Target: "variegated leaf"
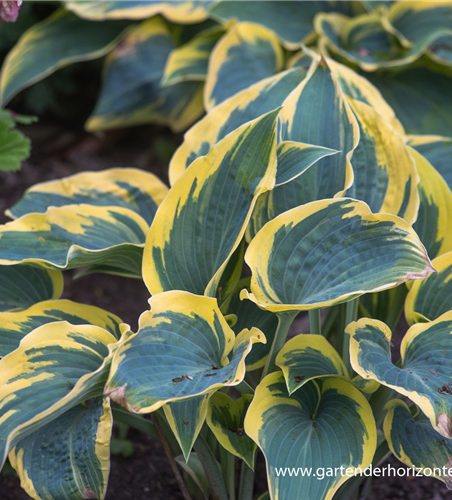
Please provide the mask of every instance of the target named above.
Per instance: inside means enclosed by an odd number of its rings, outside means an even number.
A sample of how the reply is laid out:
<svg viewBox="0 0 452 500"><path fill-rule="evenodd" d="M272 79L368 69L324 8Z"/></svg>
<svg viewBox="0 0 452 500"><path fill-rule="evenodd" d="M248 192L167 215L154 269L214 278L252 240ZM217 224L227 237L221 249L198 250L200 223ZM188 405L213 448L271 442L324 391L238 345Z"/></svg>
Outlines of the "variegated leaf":
<svg viewBox="0 0 452 500"><path fill-rule="evenodd" d="M138 213L150 226L158 207L168 192L166 185L152 173L132 168L114 168L99 172L85 172L61 179L37 184L27 190L23 196L7 213L15 219L29 213L44 213L51 206L61 206L75 204L84 204L100 206L117 206L130 209Z"/></svg>
<svg viewBox="0 0 452 500"><path fill-rule="evenodd" d="M0 465L3 465L8 454L14 446L26 437L80 403L93 397L101 395L107 376L110 358L116 339L113 335L100 327L89 325L71 325L66 322L56 322L38 327L23 339L19 348L0 360Z"/></svg>
<svg viewBox="0 0 452 500"><path fill-rule="evenodd" d="M19 347L21 340L32 331L38 327L48 323L59 321L66 321L74 325L92 324L103 328L112 334L115 338L119 339L121 335L120 325L122 322L120 318L98 307L78 303L67 300L50 300L40 302L25 310L14 312L0 312L0 357L5 356Z"/></svg>
<svg viewBox="0 0 452 500"><path fill-rule="evenodd" d="M9 458L21 481L22 488L35 500L82 500L94 498L101 500L105 497L110 466L110 438L113 424L109 400L105 398L96 398L90 406L79 405L67 411L51 422L20 441L10 453Z"/></svg>
<svg viewBox="0 0 452 500"><path fill-rule="evenodd" d="M447 440L432 427L428 419L419 411L413 416L414 407L409 408L402 400L393 400L385 406L388 411L384 423L384 433L390 449L395 456L406 465L443 481L449 489L452 489L452 478L448 471L452 468L452 440Z"/></svg>
<svg viewBox="0 0 452 500"><path fill-rule="evenodd" d="M155 295L150 299L151 311L141 315L139 332L126 338L116 352L112 363L112 367L105 394L131 411L138 413L146 413L153 412L167 403L188 399L193 396L201 396L221 387L237 385L243 380L245 373L245 360L254 342L265 342L264 334L256 329L242 331L236 338L217 306L216 299L194 295L187 292L173 291Z"/></svg>
<svg viewBox="0 0 452 500"><path fill-rule="evenodd" d="M434 320L448 311L452 310L452 252L448 252L434 259L432 263L437 272L418 282L414 282L408 294L405 304L405 315L407 320L410 325L416 323Z"/></svg>
<svg viewBox="0 0 452 500"><path fill-rule="evenodd" d="M213 50L209 60L208 72L204 95L205 110L210 110L217 105L238 92L263 79L272 76L281 70L283 65L283 52L277 36L270 30L261 25L247 22L242 22L234 25L218 43Z"/></svg>
<svg viewBox="0 0 452 500"><path fill-rule="evenodd" d="M406 333L401 344L401 365L393 365L391 358L391 340L392 334L389 328L381 321L364 318L347 326L346 331L351 336L350 347L350 358L353 369L364 378L376 380L382 384L395 390L417 404L428 418L435 429L446 438L452 438L452 392L449 387L452 375L450 360L452 353L452 312L447 312L432 322L413 325Z"/></svg>
<svg viewBox="0 0 452 500"><path fill-rule="evenodd" d="M334 198L310 203L288 211L267 223L251 242L244 257L252 271L251 294L245 289L241 294L257 303L261 307L274 312L305 310L321 308L347 301L369 292L392 288L407 280L424 278L434 271L424 247L413 229L403 219L387 214L373 214L365 203L347 198Z"/></svg>
<svg viewBox="0 0 452 500"><path fill-rule="evenodd" d="M119 45L106 57L102 88L97 104L86 125L87 130L94 131L151 123L158 123L168 125L175 131L183 130L193 123L203 112L202 96L203 82L189 81L165 87L160 86L168 56L175 47L169 28L161 18L155 17L133 27Z"/></svg>
<svg viewBox="0 0 452 500"><path fill-rule="evenodd" d="M278 109L242 126L219 142L208 154L194 162L173 187L158 210L147 238L143 264L143 274L146 285L152 294L170 290L184 290L199 294L215 295L219 280L232 254L241 241L258 196L274 186L276 170L276 121Z"/></svg>
<svg viewBox="0 0 452 500"><path fill-rule="evenodd" d="M85 21L70 13L60 9L43 21L34 25L24 33L8 55L3 64L0 80L0 101L3 106L14 97L17 93L50 75L60 68L77 62L100 58L113 49L123 36L127 23L120 21L104 23L100 29L98 24Z"/></svg>
<svg viewBox="0 0 452 500"><path fill-rule="evenodd" d="M52 270L26 265L17 265L15 266L0 266L0 312L22 310L42 301L60 298L63 291L63 277L60 271Z"/></svg>
<svg viewBox="0 0 452 500"><path fill-rule="evenodd" d="M245 419L245 431L261 449L266 459L269 490L271 500L292 500L296 498L308 498L312 500L331 500L339 487L348 479L357 473L357 469L365 470L370 464L376 448L376 427L372 411L365 397L350 382L332 377L317 381L310 381L289 397L282 372L275 372L264 378L258 387ZM281 469L296 467L329 470L344 468L345 473L322 477L321 481L315 476L300 474L281 473Z"/></svg>
<svg viewBox="0 0 452 500"><path fill-rule="evenodd" d="M306 69L295 69L279 73L279 74L263 80L236 94L213 109L202 119L195 124L184 136L184 141L173 156L171 160L169 170L170 184L174 185L176 181L193 161L209 152L216 143L247 122L255 119L281 106L288 95L306 76Z"/></svg>
<svg viewBox="0 0 452 500"><path fill-rule="evenodd" d="M209 400L207 418L207 424L221 445L230 453L240 458L253 470L256 447L255 443L244 433L244 423L245 415L254 396L248 395L244 395L237 400L234 400L226 394L217 391Z"/></svg>
<svg viewBox="0 0 452 500"><path fill-rule="evenodd" d="M101 264L120 269L132 276L140 276L142 254L148 226L140 216L131 210L119 207L104 207L88 205L69 205L62 207L50 207L45 214L28 214L0 227L0 265L10 265L22 263L35 264L54 269L68 269L93 264Z"/></svg>

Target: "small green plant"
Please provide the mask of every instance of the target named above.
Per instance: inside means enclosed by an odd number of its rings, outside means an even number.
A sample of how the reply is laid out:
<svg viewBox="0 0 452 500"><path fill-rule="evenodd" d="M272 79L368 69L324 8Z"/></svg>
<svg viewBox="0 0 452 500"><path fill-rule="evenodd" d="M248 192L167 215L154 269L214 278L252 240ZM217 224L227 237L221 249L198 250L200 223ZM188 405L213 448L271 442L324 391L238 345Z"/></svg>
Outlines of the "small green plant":
<svg viewBox="0 0 452 500"><path fill-rule="evenodd" d="M429 133L452 134L447 124L452 110L445 99L440 117L429 96L398 115L360 69L372 73L371 81L382 80L396 101L413 98L403 92L401 67L430 76L424 81L436 85L431 68L441 66L446 80L449 54L444 47L452 17L450 2L400 2L377 9L369 2L341 2L337 13L332 2L245 2L197 3L73 2L65 6L86 19L139 19L163 14L129 26L116 44L122 21L107 21L96 27L103 49L86 34L91 56L108 53L104 95L88 126L91 130L154 120L174 125L173 108L144 107L138 92L130 115L129 100L111 97L123 95L124 87L107 83L110 70L119 78L133 61L138 72L155 66L138 64L141 46L151 38L153 48L183 35L189 26L171 24L184 18L197 33L185 45L169 47L164 70L164 83L197 85L208 114L189 129L169 164L170 189L152 174L129 167L83 173L31 187L7 213L14 220L0 227L0 453L2 464L9 458L27 493L36 500L101 499L106 495L113 420L123 427L113 451L128 454L124 424L161 439L185 499L250 500L254 497L254 466L258 452L266 458L268 499L356 500L364 477L358 471L377 465L390 453L421 473L428 470L449 486L452 445L452 242L451 139ZM105 272L144 280L151 297L136 332L109 311L61 299L63 271L80 268L79 275ZM95 24L62 10L36 28L50 47L50 32L73 36L69 25ZM23 75L8 72L12 60L30 64L22 49L32 36L27 33L4 65L2 92L25 87ZM403 311L409 326L400 345L400 360L393 362L393 332ZM300 468L323 472L321 477L280 472ZM309 333L296 327L299 314L309 315ZM73 60L80 60L83 46L71 47ZM189 63L194 67L192 80L180 65ZM223 21L201 29L208 17Z"/></svg>

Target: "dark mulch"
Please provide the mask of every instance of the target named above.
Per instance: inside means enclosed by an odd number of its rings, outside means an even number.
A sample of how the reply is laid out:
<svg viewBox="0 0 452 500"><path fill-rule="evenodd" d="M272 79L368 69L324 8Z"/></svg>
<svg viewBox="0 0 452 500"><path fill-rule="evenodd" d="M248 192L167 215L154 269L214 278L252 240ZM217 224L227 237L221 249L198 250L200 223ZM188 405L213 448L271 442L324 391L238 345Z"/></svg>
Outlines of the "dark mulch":
<svg viewBox="0 0 452 500"><path fill-rule="evenodd" d="M25 189L38 182L59 178L85 170L98 170L119 166L132 166L152 171L166 181L168 160L171 152L182 139L169 133L165 129L156 127L144 127L126 131L113 132L97 137L80 132L61 130L59 126L38 124L24 129L32 138L34 147L32 156L19 173L0 173L0 223L8 221L2 211L17 201ZM182 498L161 445L147 436L132 435L135 451L129 459L113 455L107 500L181 500ZM147 301L149 295L142 281L106 275L89 275L75 281L70 280L70 272L67 276L64 297L69 299L102 307L118 315L135 330L139 315L148 308ZM372 492L369 498L376 500L452 500L452 495L440 481L428 477L404 478L374 478ZM17 476L0 475L0 500L26 500L30 498L20 489ZM256 492L262 492L265 488L265 467L261 456L257 465ZM299 333L307 330L307 317L299 317L295 329ZM392 457L389 462L395 467L402 466Z"/></svg>

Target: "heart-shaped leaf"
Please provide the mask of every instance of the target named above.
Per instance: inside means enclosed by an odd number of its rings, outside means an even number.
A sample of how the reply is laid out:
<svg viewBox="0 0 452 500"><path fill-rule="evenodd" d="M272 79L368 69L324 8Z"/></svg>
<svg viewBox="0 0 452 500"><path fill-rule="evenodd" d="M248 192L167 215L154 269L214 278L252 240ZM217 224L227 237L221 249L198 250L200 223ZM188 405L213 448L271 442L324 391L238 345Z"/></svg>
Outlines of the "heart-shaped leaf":
<svg viewBox="0 0 452 500"><path fill-rule="evenodd" d="M405 304L405 315L409 324L434 320L452 309L452 252L449 252L433 260L432 264L438 273L431 274L425 279L418 282L414 282L408 294Z"/></svg>
<svg viewBox="0 0 452 500"><path fill-rule="evenodd" d="M0 360L0 409L2 417L0 421L0 466L3 465L9 452L20 440L61 415L71 408L93 397L101 395L107 376L111 355L116 339L113 335L100 327L89 325L71 325L66 322L56 322L41 326L26 336L21 342L20 347Z"/></svg>
<svg viewBox="0 0 452 500"><path fill-rule="evenodd" d="M245 255L245 259L252 271L251 294L246 290L242 291L242 296L254 301L261 307L276 312L316 309L347 301L366 293L394 287L407 280L424 278L434 270L431 265L424 247L416 234L406 222L395 216L384 214L373 214L365 203L344 197L313 202L288 211L267 223L251 242Z"/></svg>
<svg viewBox="0 0 452 500"><path fill-rule="evenodd" d="M120 325L122 322L120 318L98 307L78 303L67 300L50 300L40 302L23 311L13 312L0 312L0 357L5 356L19 347L20 341L33 330L45 324L60 321L67 321L73 325L92 324L103 328L119 339L121 335Z"/></svg>
<svg viewBox="0 0 452 500"><path fill-rule="evenodd" d="M436 477L444 482L448 488L452 490L452 478L449 471L452 467L452 441L446 439L433 428L427 418L420 411L415 417L407 405L402 400L393 400L385 406L388 412L384 422L384 433L390 449L395 456L403 463L430 476Z"/></svg>
<svg viewBox="0 0 452 500"><path fill-rule="evenodd" d="M364 378L376 380L409 398L418 405L429 419L434 428L442 435L448 438L452 438L452 391L451 387L452 371L450 361L452 353L452 312L448 312L432 322L414 325L407 332L401 344L401 362L399 367L393 364L391 358L391 331L383 322L364 318L347 326L346 332L351 335L350 348L351 364L355 371Z"/></svg>
<svg viewBox="0 0 452 500"><path fill-rule="evenodd" d="M241 241L258 196L274 186L276 170L276 121L278 109L242 126L219 142L205 157L200 158L191 165L170 191L158 210L147 238L143 264L143 275L146 285L152 294L170 290L184 290L199 294L215 295L219 280L232 254Z"/></svg>
<svg viewBox="0 0 452 500"><path fill-rule="evenodd" d="M79 405L67 411L51 422L20 441L10 453L9 458L21 481L21 485L30 496L37 500L84 500L88 498L95 498L101 500L105 497L110 466L110 439L113 422L108 398L96 398L89 407Z"/></svg>
<svg viewBox="0 0 452 500"><path fill-rule="evenodd" d="M8 212L14 219L30 213L45 213L50 206L60 206L76 204L84 204L100 206L112 206L128 208L138 213L150 226L158 207L168 192L166 185L151 173L131 168L115 168L97 172L84 172L59 180L41 183L35 185L26 191L24 195Z"/></svg>
<svg viewBox="0 0 452 500"><path fill-rule="evenodd" d="M60 297L63 291L63 277L60 271L46 269L24 265L17 265L15 266L0 266L0 311L16 311L25 309L41 301L56 299Z"/></svg>
<svg viewBox="0 0 452 500"><path fill-rule="evenodd" d="M140 327L138 333L126 337L115 354L105 394L131 411L138 413L151 413L167 403L205 394L221 387L237 385L243 380L245 373L245 358L250 351L253 343L265 341L264 335L256 329L242 331L236 338L218 308L216 299L194 295L186 292L174 291L155 295L150 299L151 311L143 313L140 319Z"/></svg>
<svg viewBox="0 0 452 500"><path fill-rule="evenodd" d="M274 372L263 379L258 387L245 419L245 432L256 442L263 452L267 462L267 474L271 500L292 500L296 498L308 498L312 500L330 500L341 484L357 473L356 469L364 470L370 465L376 448L376 427L372 411L365 397L349 382L335 378L327 378L320 381L310 381L292 395L288 394L284 378L281 372ZM318 476L320 468L324 473L324 477ZM299 472L309 469L313 474ZM328 470L333 471L330 475L326 474Z"/></svg>

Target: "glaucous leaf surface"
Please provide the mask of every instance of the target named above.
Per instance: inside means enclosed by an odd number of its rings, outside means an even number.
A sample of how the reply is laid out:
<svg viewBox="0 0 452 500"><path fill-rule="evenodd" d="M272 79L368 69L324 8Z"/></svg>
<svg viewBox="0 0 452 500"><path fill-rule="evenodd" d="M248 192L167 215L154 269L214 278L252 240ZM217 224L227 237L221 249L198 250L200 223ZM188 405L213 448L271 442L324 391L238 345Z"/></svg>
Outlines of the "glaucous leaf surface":
<svg viewBox="0 0 452 500"><path fill-rule="evenodd" d="M391 452L404 464L422 471L429 469L427 475L436 477L444 482L448 488L452 490L452 478L447 474L443 474L445 468L450 470L452 463L452 440L447 440L432 427L428 419L419 410L414 417L411 410L402 400L393 400L385 406L388 411L384 423L384 432Z"/></svg>
<svg viewBox="0 0 452 500"><path fill-rule="evenodd" d="M245 259L252 271L251 294L245 289L241 295L253 301L263 308L275 312L316 309L351 300L365 293L392 288L405 281L426 278L433 270L425 249L417 235L407 223L398 217L386 214L373 214L365 203L348 198L333 198L314 202L289 210L266 224L251 242L245 254Z"/></svg>
<svg viewBox="0 0 452 500"><path fill-rule="evenodd" d="M97 172L83 172L58 180L39 183L28 189L21 198L8 212L14 219L29 213L44 213L51 205L55 207L74 204L85 204L99 206L117 206L130 209L138 213L150 225L158 207L167 194L168 189L164 183L152 173L132 168L115 168Z"/></svg>
<svg viewBox="0 0 452 500"><path fill-rule="evenodd" d="M240 91L247 88L265 78L272 76L281 70L283 65L283 51L279 43L279 39L273 31L261 25L247 22L241 22L234 25L220 40L215 46L210 56L206 84L204 91L204 102L207 112L228 98Z"/></svg>
<svg viewBox="0 0 452 500"><path fill-rule="evenodd" d="M112 334L115 338L119 339L121 335L120 325L122 322L120 318L100 308L94 306L73 302L69 300L50 300L40 302L24 310L9 312L0 312L0 357L5 356L19 347L21 340L32 331L42 325L58 321L66 321L74 325L92 324L103 328Z"/></svg>
<svg viewBox="0 0 452 500"><path fill-rule="evenodd" d="M143 278L151 294L171 290L184 290L199 294L215 295L219 280L233 252L240 244L258 196L274 186L276 170L276 121L278 109L240 127L223 139L205 156L200 158L189 167L172 188L158 210L147 238L143 264Z"/></svg>
<svg viewBox="0 0 452 500"><path fill-rule="evenodd" d="M107 377L110 358L116 339L113 335L100 327L89 325L72 325L66 322L56 322L41 326L26 336L22 341L19 348L0 360L0 411L2 416L0 422L0 466L2 466L12 448L24 438L82 402L101 394Z"/></svg>
<svg viewBox="0 0 452 500"><path fill-rule="evenodd" d="M381 321L364 318L347 326L346 331L351 337L350 346L350 358L353 369L364 378L377 380L415 402L429 419L433 427L443 436L450 439L452 435L452 401L450 385L452 374L450 361L452 352L452 312L447 312L432 322L417 324L411 327L404 336L401 346L401 366L393 365L391 358L391 342L392 334L389 328Z"/></svg>
<svg viewBox="0 0 452 500"><path fill-rule="evenodd" d="M288 390L290 395L311 380L322 377L337 376L349 378L347 371L341 357L325 337L314 334L302 334L290 339L284 346L278 354L276 361L276 365L282 369Z"/></svg>
<svg viewBox="0 0 452 500"><path fill-rule="evenodd" d="M39 214L31 213L4 225L0 226L0 265L10 265L23 263L39 265L54 269L70 269L86 265L101 264L120 269L132 275L141 276L141 259L148 227L143 218L131 210L120 207L105 207L82 204L59 207L50 207L46 213Z"/></svg>
<svg viewBox="0 0 452 500"><path fill-rule="evenodd" d="M352 110L358 122L360 133L359 143L353 153L352 162L354 177L353 185L348 189L346 195L366 202L373 212L382 212L397 215L412 224L416 221L419 206L418 177L415 164L409 150L404 143L403 137L372 107L357 100L349 99ZM420 233L419 235L424 244L426 244Z"/></svg>
<svg viewBox="0 0 452 500"><path fill-rule="evenodd" d="M0 312L9 311L16 311L25 309L41 301L56 299L60 298L64 286L62 273L60 271L52 270L26 265L18 265L14 266L0 266Z"/></svg>
<svg viewBox="0 0 452 500"><path fill-rule="evenodd" d="M208 409L209 393L204 395L169 403L163 406L164 413L171 428L182 450L186 462L188 463L193 446L206 419Z"/></svg>
<svg viewBox="0 0 452 500"><path fill-rule="evenodd" d="M77 62L100 58L113 49L123 36L127 23L120 21L105 23L101 26L97 23L93 23L79 18L70 12L60 9L43 21L34 25L25 32L7 56L3 65L0 82L1 102L3 106L19 92L53 73L60 68Z"/></svg>
<svg viewBox="0 0 452 500"><path fill-rule="evenodd" d="M37 500L83 500L91 498L102 500L105 496L110 466L110 440L113 422L108 398L96 398L89 406L79 405L67 411L51 422L20 441L10 453L9 458L21 481L22 488L33 498Z"/></svg>
<svg viewBox="0 0 452 500"><path fill-rule="evenodd" d="M203 118L187 131L184 137L184 141L172 157L169 169L170 184L174 185L176 181L190 164L199 157L207 154L217 142L247 122L255 119L281 106L286 98L295 87L306 77L306 69L294 69L286 71L265 79L236 94L223 102L213 109Z"/></svg>
<svg viewBox="0 0 452 500"><path fill-rule="evenodd" d="M151 311L143 313L140 319L140 327L138 333L128 336L119 347L114 356L105 394L131 411L138 413L151 413L167 403L186 399L192 396L201 396L221 387L238 385L243 379L245 374L245 359L255 342L265 342L265 337L258 329L244 330L236 337L219 310L216 299L196 295L180 291L173 291L155 295L150 299Z"/></svg>
<svg viewBox="0 0 452 500"><path fill-rule="evenodd" d="M274 372L263 379L258 387L245 419L245 431L261 449L265 457L267 466L267 476L271 500L292 500L296 498L308 498L312 500L331 500L341 484L354 475L357 468L366 469L371 463L376 447L376 428L372 411L365 397L349 382L334 377L307 383L289 397L282 372ZM308 467L313 470L344 467L344 471L350 467L353 472L349 475L334 474L321 480L314 476L303 475L277 474L277 469L286 468Z"/></svg>
<svg viewBox="0 0 452 500"><path fill-rule="evenodd" d="M405 304L405 315L409 324L434 320L448 311L452 310L452 252L448 252L434 259L432 263L437 272L430 275L425 279L414 283L410 288Z"/></svg>
<svg viewBox="0 0 452 500"><path fill-rule="evenodd" d="M174 132L182 131L194 122L203 112L202 95L203 83L195 81L183 82L166 87L160 86L169 54L176 48L168 25L159 17L154 17L131 28L120 44L106 58L103 74L102 88L95 108L85 127L90 131L96 131L150 123L157 123L170 126Z"/></svg>

